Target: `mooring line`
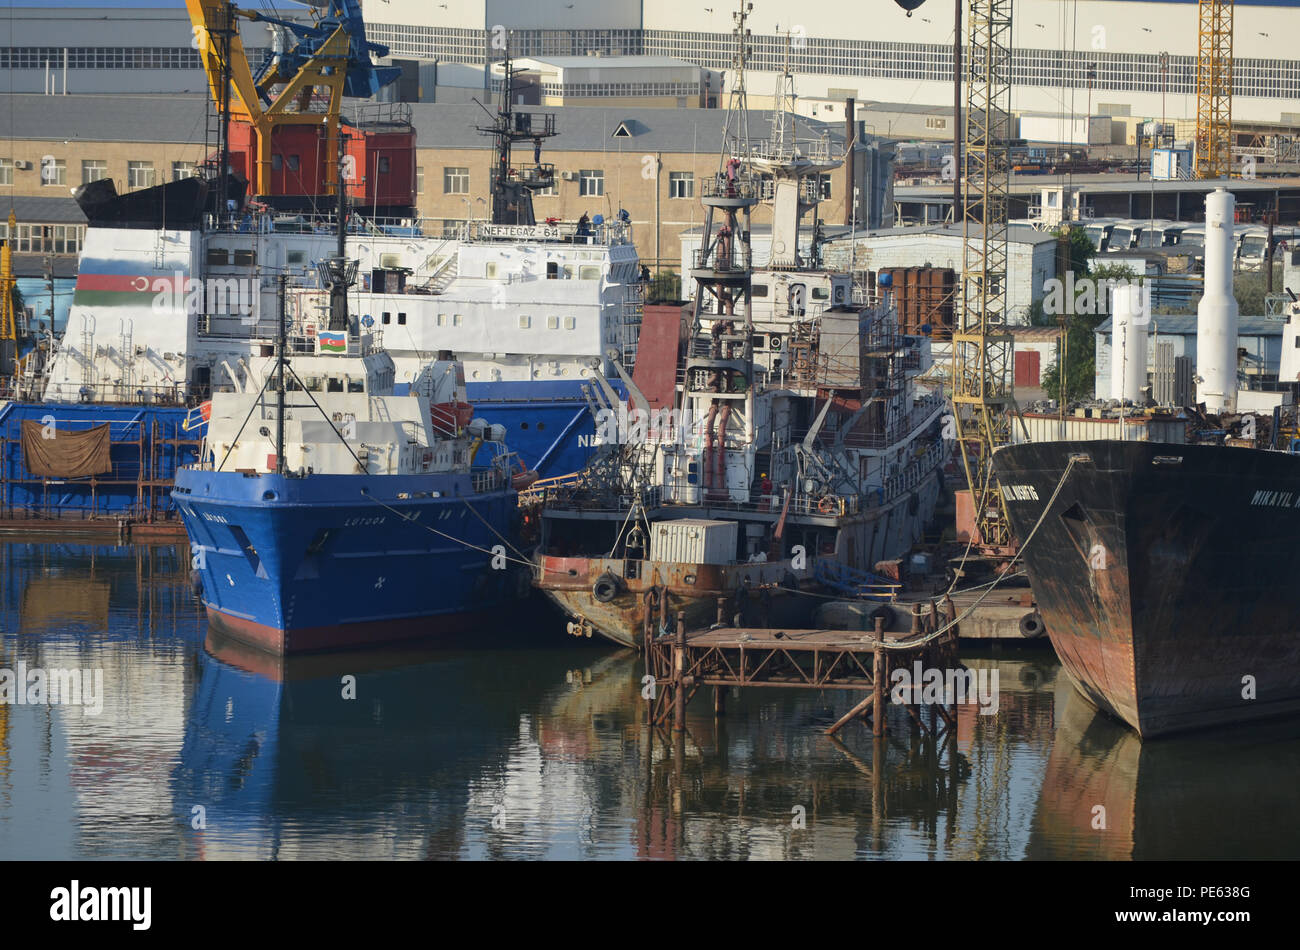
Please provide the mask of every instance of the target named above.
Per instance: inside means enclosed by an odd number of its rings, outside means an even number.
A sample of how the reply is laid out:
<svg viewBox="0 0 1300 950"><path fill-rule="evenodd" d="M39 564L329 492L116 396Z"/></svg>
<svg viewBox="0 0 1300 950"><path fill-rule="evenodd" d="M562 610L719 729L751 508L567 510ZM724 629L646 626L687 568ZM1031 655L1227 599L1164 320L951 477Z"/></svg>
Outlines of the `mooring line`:
<svg viewBox="0 0 1300 950"><path fill-rule="evenodd" d="M923 645L949 630L972 613L974 609L1010 574L1005 574L995 579L983 594L961 614L922 639L916 640L899 641L883 644L885 649L910 649ZM1010 563L1020 560L1051 508L1068 478L1077 459L1071 457L1058 483L1035 524L1025 539L1016 555Z"/></svg>
<svg viewBox="0 0 1300 950"><path fill-rule="evenodd" d="M536 570L538 566L531 561L510 557L495 550L484 548L441 531L418 521L399 510L392 507L364 491L361 491L362 496L388 510L403 520L429 531L439 536L466 547L496 557L501 557L512 562L525 565Z"/></svg>
<svg viewBox="0 0 1300 950"><path fill-rule="evenodd" d="M525 559L530 564L534 562L528 560L526 555L516 547L506 538L492 525L482 517L463 496L461 500L470 511L477 518L500 540L505 544L521 558Z"/></svg>

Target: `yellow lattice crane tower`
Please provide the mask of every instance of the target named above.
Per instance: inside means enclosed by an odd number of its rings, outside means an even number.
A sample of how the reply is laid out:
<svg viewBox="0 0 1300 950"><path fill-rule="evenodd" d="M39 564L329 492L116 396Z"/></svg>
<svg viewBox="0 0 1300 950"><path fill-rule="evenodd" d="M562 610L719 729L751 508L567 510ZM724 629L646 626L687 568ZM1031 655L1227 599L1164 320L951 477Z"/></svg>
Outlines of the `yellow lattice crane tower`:
<svg viewBox="0 0 1300 950"><path fill-rule="evenodd" d="M1233 73L1232 45L1234 0L1198 0L1199 25L1196 75L1197 107L1196 149L1194 159L1195 176L1200 179L1215 179L1227 176L1231 171L1231 144Z"/></svg>
<svg viewBox="0 0 1300 950"><path fill-rule="evenodd" d="M951 381L955 435L970 493L970 520L980 552L995 559L1013 555L1015 544L991 458L994 449L1009 442L1011 413L1014 408L1013 339L1007 327L1007 222L1010 166L1011 0L970 0L967 18L967 47L964 72L964 147L962 156L963 262L952 348Z"/></svg>
<svg viewBox="0 0 1300 950"><path fill-rule="evenodd" d="M16 217L12 209L8 217L8 236L0 250L0 376L7 376L15 372L17 361L17 323L14 300L14 288L16 284L16 277L14 273L12 247L17 237Z"/></svg>

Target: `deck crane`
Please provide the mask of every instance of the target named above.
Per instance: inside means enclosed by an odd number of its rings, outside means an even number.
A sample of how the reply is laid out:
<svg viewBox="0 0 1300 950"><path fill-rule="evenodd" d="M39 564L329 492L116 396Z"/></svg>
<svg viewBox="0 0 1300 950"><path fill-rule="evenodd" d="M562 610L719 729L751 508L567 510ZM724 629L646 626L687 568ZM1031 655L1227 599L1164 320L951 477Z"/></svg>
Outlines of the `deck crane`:
<svg viewBox="0 0 1300 950"><path fill-rule="evenodd" d="M229 0L186 0L197 46L223 126L221 145L224 165L229 166L229 122L245 122L252 126L255 150L252 189L258 195L272 195L272 144L278 130L290 126L325 127L326 194L336 194L340 171L339 126L343 96L369 98L400 75L397 67L378 67L372 64L371 55L386 56L389 48L367 40L359 0L296 0L322 9L313 23L305 24L238 7ZM239 19L279 26L297 40L287 49L272 55L254 71L247 58L236 23Z"/></svg>

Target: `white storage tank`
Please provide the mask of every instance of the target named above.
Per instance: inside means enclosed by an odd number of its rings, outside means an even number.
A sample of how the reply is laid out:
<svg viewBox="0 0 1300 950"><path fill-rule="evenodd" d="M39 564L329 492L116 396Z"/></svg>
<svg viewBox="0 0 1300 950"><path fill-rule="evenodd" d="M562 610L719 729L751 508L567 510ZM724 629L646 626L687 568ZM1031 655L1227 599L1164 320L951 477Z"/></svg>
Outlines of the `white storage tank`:
<svg viewBox="0 0 1300 950"><path fill-rule="evenodd" d="M704 519L679 519L657 522L652 525L650 545L650 560L688 563L721 565L735 562L738 548L738 526L736 522Z"/></svg>
<svg viewBox="0 0 1300 950"><path fill-rule="evenodd" d="M1149 307L1149 292L1144 285L1134 281L1117 284L1112 290L1112 340L1110 353L1112 382L1111 398L1138 403L1145 399L1143 391L1147 384L1147 331L1150 320Z"/></svg>
<svg viewBox="0 0 1300 950"><path fill-rule="evenodd" d="M1203 294L1197 308L1196 368L1200 381L1197 385L1197 398L1212 413L1235 411L1237 387L1238 306L1233 292L1234 218L1235 197L1223 188L1217 188L1206 200L1204 271Z"/></svg>

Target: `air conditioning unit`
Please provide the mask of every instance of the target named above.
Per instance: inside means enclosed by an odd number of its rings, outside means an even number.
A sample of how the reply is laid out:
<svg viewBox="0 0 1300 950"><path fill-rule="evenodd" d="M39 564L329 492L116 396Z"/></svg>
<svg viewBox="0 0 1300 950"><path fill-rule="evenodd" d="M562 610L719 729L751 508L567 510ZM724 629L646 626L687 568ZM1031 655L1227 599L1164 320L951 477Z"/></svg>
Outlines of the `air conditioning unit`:
<svg viewBox="0 0 1300 950"><path fill-rule="evenodd" d="M15 169L28 170L33 167L32 162L27 160L17 160L13 162Z"/></svg>
<svg viewBox="0 0 1300 950"><path fill-rule="evenodd" d="M563 181L574 181L578 180L578 174L573 171L562 171L560 176Z"/></svg>

